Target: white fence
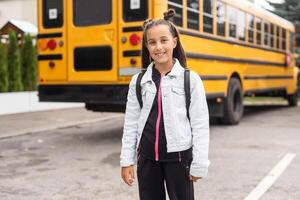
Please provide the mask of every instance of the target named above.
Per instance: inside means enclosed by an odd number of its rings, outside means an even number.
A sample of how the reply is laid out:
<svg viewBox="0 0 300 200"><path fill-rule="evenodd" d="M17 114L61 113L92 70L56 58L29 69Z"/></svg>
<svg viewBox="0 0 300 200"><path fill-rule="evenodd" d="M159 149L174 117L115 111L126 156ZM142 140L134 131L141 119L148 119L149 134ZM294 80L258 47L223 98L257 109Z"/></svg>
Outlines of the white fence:
<svg viewBox="0 0 300 200"><path fill-rule="evenodd" d="M82 107L85 105L82 103L59 103L39 102L38 100L38 96L37 92L11 92L9 93L0 93L0 115L28 112L37 111L47 110L58 109L67 108L78 107Z"/></svg>

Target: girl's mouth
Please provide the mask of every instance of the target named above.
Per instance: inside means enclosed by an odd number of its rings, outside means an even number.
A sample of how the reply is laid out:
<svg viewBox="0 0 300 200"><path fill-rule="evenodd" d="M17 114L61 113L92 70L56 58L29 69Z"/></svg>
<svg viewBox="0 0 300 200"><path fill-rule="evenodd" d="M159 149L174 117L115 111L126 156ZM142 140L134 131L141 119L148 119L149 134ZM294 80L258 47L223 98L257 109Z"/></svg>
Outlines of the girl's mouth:
<svg viewBox="0 0 300 200"><path fill-rule="evenodd" d="M165 52L161 52L159 53L155 53L156 56L162 56L166 53Z"/></svg>

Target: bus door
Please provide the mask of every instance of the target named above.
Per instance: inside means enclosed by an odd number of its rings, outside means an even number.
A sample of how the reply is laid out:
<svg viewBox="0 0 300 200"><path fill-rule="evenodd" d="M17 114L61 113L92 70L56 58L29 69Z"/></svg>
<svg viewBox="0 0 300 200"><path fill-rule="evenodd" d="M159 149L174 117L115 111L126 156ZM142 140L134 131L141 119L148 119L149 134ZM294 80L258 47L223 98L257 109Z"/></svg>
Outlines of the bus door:
<svg viewBox="0 0 300 200"><path fill-rule="evenodd" d="M118 0L71 0L67 2L68 13L67 11L67 38L68 76L68 80L71 82L108 82L117 81L118 77L118 65L117 56L117 40L118 36L117 29L117 16Z"/></svg>
<svg viewBox="0 0 300 200"><path fill-rule="evenodd" d="M123 0L120 1L119 20L119 39L120 43L119 48L119 73L120 77L126 76L129 77L139 72L140 72L141 62L142 34L142 29L143 21L151 17L150 14L152 10L152 5L154 1L144 0Z"/></svg>

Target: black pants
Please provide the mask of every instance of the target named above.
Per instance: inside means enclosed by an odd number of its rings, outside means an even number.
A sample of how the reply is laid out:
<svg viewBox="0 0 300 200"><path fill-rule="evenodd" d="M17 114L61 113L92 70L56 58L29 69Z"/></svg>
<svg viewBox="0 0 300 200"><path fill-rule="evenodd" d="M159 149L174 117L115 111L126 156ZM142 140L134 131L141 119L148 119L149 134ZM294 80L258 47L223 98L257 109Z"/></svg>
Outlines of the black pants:
<svg viewBox="0 0 300 200"><path fill-rule="evenodd" d="M189 180L189 170L191 161L174 162L159 162L147 159L141 156L140 156L138 160L137 171L137 175L138 179L140 200L165 200L166 198L164 183L165 181L166 183L167 190L170 200L194 200L194 193L193 182Z"/></svg>

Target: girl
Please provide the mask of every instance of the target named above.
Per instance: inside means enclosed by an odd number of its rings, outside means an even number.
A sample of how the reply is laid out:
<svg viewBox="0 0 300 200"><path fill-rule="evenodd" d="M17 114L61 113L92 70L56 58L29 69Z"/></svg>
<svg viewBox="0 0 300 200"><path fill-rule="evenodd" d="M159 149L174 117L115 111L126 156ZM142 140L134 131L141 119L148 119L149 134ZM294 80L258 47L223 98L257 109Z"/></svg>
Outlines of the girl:
<svg viewBox="0 0 300 200"><path fill-rule="evenodd" d="M186 68L186 57L180 41L178 31L175 25L168 20L175 15L175 11L171 10L164 14L164 19L145 21L144 26L142 49L142 66L146 71L141 80L141 88L143 105L141 109L136 94L136 87L137 75L133 76L129 88L123 133L121 155L121 174L124 182L131 186L135 179L134 172L134 166L137 158L137 174L140 199L145 200L166 200L164 183L166 182L167 190L170 200L194 200L194 194L193 183L207 175L207 171L209 163L208 157L209 129L209 118L204 88L199 75L193 72L190 73L190 86L191 100L189 110L189 119L187 116L184 86L184 68Z"/></svg>

